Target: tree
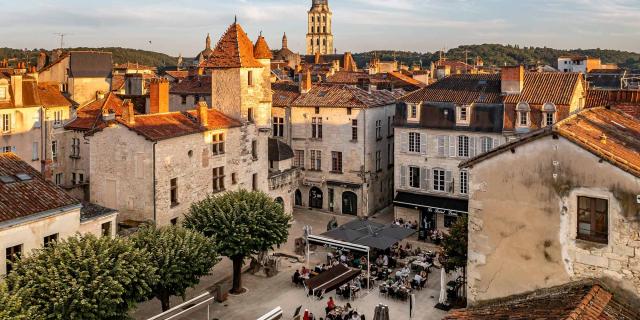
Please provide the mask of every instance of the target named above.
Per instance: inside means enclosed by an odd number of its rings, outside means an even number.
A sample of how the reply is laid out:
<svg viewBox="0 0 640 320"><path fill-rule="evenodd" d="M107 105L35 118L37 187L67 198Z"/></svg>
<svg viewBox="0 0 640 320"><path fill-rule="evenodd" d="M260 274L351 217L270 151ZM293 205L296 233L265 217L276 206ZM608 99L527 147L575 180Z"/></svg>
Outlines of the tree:
<svg viewBox="0 0 640 320"><path fill-rule="evenodd" d="M22 303L22 299L16 294L8 292L8 289L6 283L0 281L0 320L30 320L37 319L32 309L31 310Z"/></svg>
<svg viewBox="0 0 640 320"><path fill-rule="evenodd" d="M290 216L284 213L283 207L262 192L251 192L244 190L224 193L218 196L211 195L199 202L193 203L184 221L184 226L191 229L197 230L214 239L218 244L218 252L232 260L233 264L233 282L232 293L239 293L243 292L241 284L241 270L244 259L250 255L271 249L275 245L286 242L290 223Z"/></svg>
<svg viewBox="0 0 640 320"><path fill-rule="evenodd" d="M31 256L18 261L13 271L8 275L7 282L11 292L16 292L26 305L35 308L40 316L47 319L73 320L114 319L128 319L128 312L135 304L148 296L152 287L158 279L149 254L142 250L136 248L127 239L106 237L98 238L92 235L70 237L50 247L33 251Z"/></svg>
<svg viewBox="0 0 640 320"><path fill-rule="evenodd" d="M443 253L444 255L442 263L444 268L448 272L454 271L460 268L463 268L463 275L464 283L463 288L466 288L466 272L468 248L468 217L465 215L459 217L450 229L450 233L444 237L442 243Z"/></svg>
<svg viewBox="0 0 640 320"><path fill-rule="evenodd" d="M154 227L145 227L133 235L131 239L136 247L147 251L150 255L156 269L156 273L160 280L152 287L152 294L161 301L162 311L170 309L170 296L175 295L181 295L184 300L185 290L198 284L201 277L210 273L211 269L219 260L214 242L199 232L179 227L170 226L158 229Z"/></svg>

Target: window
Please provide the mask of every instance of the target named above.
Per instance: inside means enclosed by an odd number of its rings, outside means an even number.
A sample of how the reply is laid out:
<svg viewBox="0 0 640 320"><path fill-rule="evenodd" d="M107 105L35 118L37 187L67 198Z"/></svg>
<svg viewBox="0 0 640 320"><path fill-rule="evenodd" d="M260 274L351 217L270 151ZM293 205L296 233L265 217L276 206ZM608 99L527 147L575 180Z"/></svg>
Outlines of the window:
<svg viewBox="0 0 640 320"><path fill-rule="evenodd" d="M252 176L252 189L253 191L257 191L258 189L258 174L256 173L255 172Z"/></svg>
<svg viewBox="0 0 640 320"><path fill-rule="evenodd" d="M467 115L468 110L467 107L461 107L460 110L459 116L459 120L464 122L468 121L467 120L468 113Z"/></svg>
<svg viewBox="0 0 640 320"><path fill-rule="evenodd" d="M272 123L273 129L273 136L276 137L283 137L284 135L284 118L280 117L273 117L273 125Z"/></svg>
<svg viewBox="0 0 640 320"><path fill-rule="evenodd" d="M32 145L32 161L38 160L39 158L39 143L37 142L33 142Z"/></svg>
<svg viewBox="0 0 640 320"><path fill-rule="evenodd" d="M312 120L312 138L318 139L322 139L322 118L320 117L313 117Z"/></svg>
<svg viewBox="0 0 640 320"><path fill-rule="evenodd" d="M531 109L530 108L529 104L525 102L522 102L517 105L516 109L517 115L517 125L521 127L528 127L530 122L529 121L529 114Z"/></svg>
<svg viewBox="0 0 640 320"><path fill-rule="evenodd" d="M62 124L62 111L60 110L56 111L54 111L54 127L60 127Z"/></svg>
<svg viewBox="0 0 640 320"><path fill-rule="evenodd" d="M178 193L177 178L174 178L170 180L170 197L171 205L172 207L177 205L179 204L178 199Z"/></svg>
<svg viewBox="0 0 640 320"><path fill-rule="evenodd" d="M460 193L463 194L468 194L468 172L463 170L464 171L460 171Z"/></svg>
<svg viewBox="0 0 640 320"><path fill-rule="evenodd" d="M378 140L382 139L382 120L377 120L376 123L376 137Z"/></svg>
<svg viewBox="0 0 640 320"><path fill-rule="evenodd" d="M319 150L311 150L310 153L311 153L310 158L311 156L311 170L316 170L320 171L321 169L321 151Z"/></svg>
<svg viewBox="0 0 640 320"><path fill-rule="evenodd" d="M112 234L112 222L110 221L101 224L101 235L104 236L111 236Z"/></svg>
<svg viewBox="0 0 640 320"><path fill-rule="evenodd" d="M5 87L0 87L0 100L7 100L7 88Z"/></svg>
<svg viewBox="0 0 640 320"><path fill-rule="evenodd" d="M212 154L215 155L220 155L225 153L225 143L224 136L223 132L218 134L213 134L212 137Z"/></svg>
<svg viewBox="0 0 640 320"><path fill-rule="evenodd" d="M545 126L551 126L554 124L555 120L554 117L555 119L554 113L550 112L546 112L545 115Z"/></svg>
<svg viewBox="0 0 640 320"><path fill-rule="evenodd" d="M14 263L21 257L22 251L22 244L21 244L19 245L18 245L6 248L6 273L8 274L11 272L13 263Z"/></svg>
<svg viewBox="0 0 640 320"><path fill-rule="evenodd" d="M81 173L76 174L78 175L78 184L80 184L84 183L84 175L85 174Z"/></svg>
<svg viewBox="0 0 640 320"><path fill-rule="evenodd" d="M469 137L467 136L458 136L458 157L469 157L470 153L469 152Z"/></svg>
<svg viewBox="0 0 640 320"><path fill-rule="evenodd" d="M56 175L55 173L54 180L55 184L59 186L63 184L63 173L57 173Z"/></svg>
<svg viewBox="0 0 640 320"><path fill-rule="evenodd" d="M187 95L181 95L181 104L187 104Z"/></svg>
<svg viewBox="0 0 640 320"><path fill-rule="evenodd" d="M387 147L387 156L389 167L392 165L393 165L393 160L394 156L393 151L393 144L391 143L389 143Z"/></svg>
<svg viewBox="0 0 640 320"><path fill-rule="evenodd" d="M409 119L417 119L417 109L418 109L417 105L410 105L409 108Z"/></svg>
<svg viewBox="0 0 640 320"><path fill-rule="evenodd" d="M376 171L381 171L382 169L381 155L381 151L376 151Z"/></svg>
<svg viewBox="0 0 640 320"><path fill-rule="evenodd" d="M72 138L72 142L71 155L72 158L79 158L80 156L80 139L78 138Z"/></svg>
<svg viewBox="0 0 640 320"><path fill-rule="evenodd" d="M72 172L72 184L75 185L76 183L76 173L74 172Z"/></svg>
<svg viewBox="0 0 640 320"><path fill-rule="evenodd" d="M315 107L314 109L314 113L317 114L321 113L320 112L320 108L319 107Z"/></svg>
<svg viewBox="0 0 640 320"><path fill-rule="evenodd" d="M44 247L48 247L52 245L56 242L58 241L58 233L57 233L44 237L43 242Z"/></svg>
<svg viewBox="0 0 640 320"><path fill-rule="evenodd" d="M251 146L253 161L258 160L257 140L252 140Z"/></svg>
<svg viewBox="0 0 640 320"><path fill-rule="evenodd" d="M387 127L387 135L388 137L392 137L393 136L392 117L390 116L388 116Z"/></svg>
<svg viewBox="0 0 640 320"><path fill-rule="evenodd" d="M41 127L40 118L40 112L34 112L32 118L34 125L35 128L39 128Z"/></svg>
<svg viewBox="0 0 640 320"><path fill-rule="evenodd" d="M358 139L358 121L355 119L353 119L352 122L352 136L351 140L353 141L357 141Z"/></svg>
<svg viewBox="0 0 640 320"><path fill-rule="evenodd" d="M352 113L352 109L353 108L349 107L347 109L347 115L351 115Z"/></svg>
<svg viewBox="0 0 640 320"><path fill-rule="evenodd" d="M584 240L608 244L608 200L581 196L577 200L578 204L577 221L577 238Z"/></svg>
<svg viewBox="0 0 640 320"><path fill-rule="evenodd" d="M334 151L332 153L332 172L335 172L342 173L343 168L342 165L342 152L338 152Z"/></svg>
<svg viewBox="0 0 640 320"><path fill-rule="evenodd" d="M295 150L294 153L294 167L296 167L304 169L304 150Z"/></svg>
<svg viewBox="0 0 640 320"><path fill-rule="evenodd" d="M407 151L412 152L419 153L421 152L420 145L421 143L420 138L420 134L416 132L410 132L409 135L409 150Z"/></svg>
<svg viewBox="0 0 640 320"><path fill-rule="evenodd" d="M5 133L10 132L11 130L11 114L5 114L2 114L2 132Z"/></svg>
<svg viewBox="0 0 640 320"><path fill-rule="evenodd" d="M170 220L171 225L173 226L177 226L178 222L178 218L174 218Z"/></svg>
<svg viewBox="0 0 640 320"><path fill-rule="evenodd" d="M237 175L234 171L231 176L232 184L232 185L236 185L237 183Z"/></svg>
<svg viewBox="0 0 640 320"><path fill-rule="evenodd" d="M420 188L420 168L411 166L409 168L409 186L413 188Z"/></svg>
<svg viewBox="0 0 640 320"><path fill-rule="evenodd" d="M253 108L248 108L247 111L247 118L249 122L254 122L254 119Z"/></svg>
<svg viewBox="0 0 640 320"><path fill-rule="evenodd" d="M15 147L11 146L4 146L0 147L0 152L15 152Z"/></svg>
<svg viewBox="0 0 640 320"><path fill-rule="evenodd" d="M481 144L481 152L484 153L491 151L494 147L493 139L489 137L482 137L480 138Z"/></svg>
<svg viewBox="0 0 640 320"><path fill-rule="evenodd" d="M58 145L56 140L53 140L51 143L51 148L52 158L55 160L57 158L58 154Z"/></svg>
<svg viewBox="0 0 640 320"><path fill-rule="evenodd" d="M441 169L433 169L433 190L435 191L439 191L443 192L446 191L445 184L445 180L446 174L445 170Z"/></svg>
<svg viewBox="0 0 640 320"><path fill-rule="evenodd" d="M461 106L456 108L457 110L457 114L456 121L457 125L468 125L470 122L470 111L471 111L469 106L465 105L466 106Z"/></svg>
<svg viewBox="0 0 640 320"><path fill-rule="evenodd" d="M247 76L248 86L252 86L254 85L253 76L253 71L248 71Z"/></svg>
<svg viewBox="0 0 640 320"><path fill-rule="evenodd" d="M225 190L224 181L224 176L225 178L224 171L224 167L213 168L213 192L218 192L223 191Z"/></svg>

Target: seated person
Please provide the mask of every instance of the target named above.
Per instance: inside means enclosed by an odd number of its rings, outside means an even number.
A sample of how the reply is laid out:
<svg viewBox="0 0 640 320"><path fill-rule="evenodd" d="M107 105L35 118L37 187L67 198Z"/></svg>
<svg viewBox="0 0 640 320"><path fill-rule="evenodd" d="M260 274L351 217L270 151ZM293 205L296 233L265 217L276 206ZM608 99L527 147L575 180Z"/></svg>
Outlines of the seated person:
<svg viewBox="0 0 640 320"><path fill-rule="evenodd" d="M334 297L329 297L329 299L327 303L327 309L330 311L334 309L335 309L336 306L334 301L333 298Z"/></svg>
<svg viewBox="0 0 640 320"><path fill-rule="evenodd" d="M317 273L321 273L323 271L323 267L320 265L316 265L314 269L315 272Z"/></svg>
<svg viewBox="0 0 640 320"><path fill-rule="evenodd" d="M305 266L303 266L301 270L301 275L307 275L310 271L308 268L307 270Z"/></svg>
<svg viewBox="0 0 640 320"><path fill-rule="evenodd" d="M292 280L294 284L300 284L302 282L301 277L300 271L296 270L293 276Z"/></svg>
<svg viewBox="0 0 640 320"><path fill-rule="evenodd" d="M397 270L399 271L396 271L395 275L396 281L398 281L402 278L402 274L401 270Z"/></svg>
<svg viewBox="0 0 640 320"><path fill-rule="evenodd" d="M421 275L419 274L415 274L413 281L413 283L412 287L415 288L419 287L423 279Z"/></svg>

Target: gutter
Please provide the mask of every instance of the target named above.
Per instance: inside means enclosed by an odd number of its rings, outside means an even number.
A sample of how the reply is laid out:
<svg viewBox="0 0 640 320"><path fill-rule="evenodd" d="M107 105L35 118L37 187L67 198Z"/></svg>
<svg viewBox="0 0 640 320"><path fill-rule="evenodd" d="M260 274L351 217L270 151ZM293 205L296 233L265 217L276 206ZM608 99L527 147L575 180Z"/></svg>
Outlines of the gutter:
<svg viewBox="0 0 640 320"><path fill-rule="evenodd" d="M36 213L14 219L0 223L0 229L4 229L31 222L45 218L61 214L77 209L81 209L82 205L79 203L77 204L69 205Z"/></svg>

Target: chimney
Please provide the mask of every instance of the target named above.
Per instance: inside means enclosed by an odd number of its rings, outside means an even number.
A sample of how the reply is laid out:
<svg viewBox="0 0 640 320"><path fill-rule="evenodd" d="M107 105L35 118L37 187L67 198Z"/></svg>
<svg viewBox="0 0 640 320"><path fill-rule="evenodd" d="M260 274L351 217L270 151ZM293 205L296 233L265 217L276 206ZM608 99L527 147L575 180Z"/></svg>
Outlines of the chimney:
<svg viewBox="0 0 640 320"><path fill-rule="evenodd" d="M38 56L37 63L37 70L40 70L45 67L48 63L48 57L45 51L40 51Z"/></svg>
<svg viewBox="0 0 640 320"><path fill-rule="evenodd" d="M124 104L123 109L122 116L122 120L128 125L134 125L135 123L135 119L134 106L130 99L126 99L123 103Z"/></svg>
<svg viewBox="0 0 640 320"><path fill-rule="evenodd" d="M358 87L368 92L371 92L372 88L371 87L371 82L370 78L366 77L360 77L362 78L358 78Z"/></svg>
<svg viewBox="0 0 640 320"><path fill-rule="evenodd" d="M96 94L96 100L103 100L105 97L105 93L100 91L97 91Z"/></svg>
<svg viewBox="0 0 640 320"><path fill-rule="evenodd" d="M161 113L165 113L169 112L169 83L167 79L161 78L163 79L152 79L149 89L150 100L149 109L149 113L154 114Z"/></svg>
<svg viewBox="0 0 640 320"><path fill-rule="evenodd" d="M518 66L504 67L501 70L501 88L502 94L520 94L522 91L524 83L524 67L521 65Z"/></svg>
<svg viewBox="0 0 640 320"><path fill-rule="evenodd" d="M23 93L22 95L23 82L22 75L18 74L13 74L15 75L11 75L11 82L12 94L14 102L14 107L19 107L23 106Z"/></svg>
<svg viewBox="0 0 640 320"><path fill-rule="evenodd" d="M311 74L310 69L307 69L306 73L302 75L302 78L300 82L300 92L303 93L307 93L311 90L312 84L312 78Z"/></svg>
<svg viewBox="0 0 640 320"><path fill-rule="evenodd" d="M206 101L199 101L197 105L197 117L198 121L201 126L206 127L208 126L208 111L209 109L207 104Z"/></svg>

